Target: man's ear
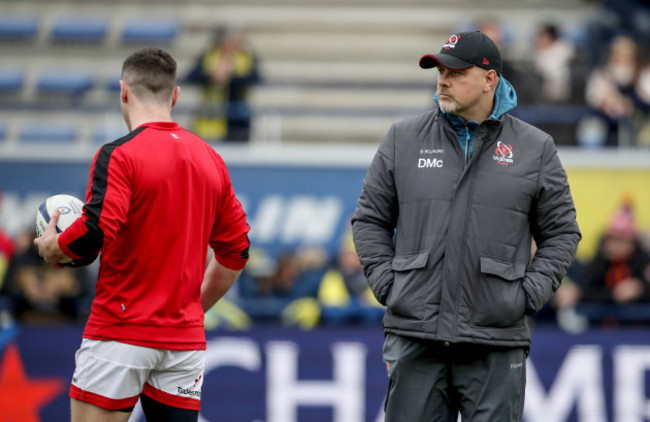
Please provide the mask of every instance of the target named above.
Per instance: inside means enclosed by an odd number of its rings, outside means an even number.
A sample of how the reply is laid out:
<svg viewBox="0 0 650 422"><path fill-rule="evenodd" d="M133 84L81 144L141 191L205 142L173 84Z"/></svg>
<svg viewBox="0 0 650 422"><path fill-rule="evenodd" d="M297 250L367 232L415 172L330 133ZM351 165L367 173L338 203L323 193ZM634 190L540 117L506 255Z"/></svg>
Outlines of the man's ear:
<svg viewBox="0 0 650 422"><path fill-rule="evenodd" d="M495 88L498 83L499 78L496 72L496 71L492 70L492 69L487 71L485 75L486 79L486 83L484 87L484 92L488 92Z"/></svg>
<svg viewBox="0 0 650 422"><path fill-rule="evenodd" d="M171 104L172 108L174 107L178 99L180 92L180 87L177 86L174 90L172 95L172 99Z"/></svg>
<svg viewBox="0 0 650 422"><path fill-rule="evenodd" d="M122 103L127 103L128 101L128 88L124 80L120 80L120 98Z"/></svg>

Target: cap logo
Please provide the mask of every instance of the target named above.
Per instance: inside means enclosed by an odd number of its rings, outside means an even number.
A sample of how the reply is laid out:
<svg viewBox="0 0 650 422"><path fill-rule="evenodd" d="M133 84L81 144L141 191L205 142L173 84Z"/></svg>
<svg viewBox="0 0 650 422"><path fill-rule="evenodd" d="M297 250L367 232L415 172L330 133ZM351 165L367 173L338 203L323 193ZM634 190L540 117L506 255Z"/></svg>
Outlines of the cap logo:
<svg viewBox="0 0 650 422"><path fill-rule="evenodd" d="M490 63L488 59L484 57L482 63L484 65L489 65Z"/></svg>
<svg viewBox="0 0 650 422"><path fill-rule="evenodd" d="M461 37L460 35L452 35L446 42L443 47L445 49L454 49L457 43Z"/></svg>

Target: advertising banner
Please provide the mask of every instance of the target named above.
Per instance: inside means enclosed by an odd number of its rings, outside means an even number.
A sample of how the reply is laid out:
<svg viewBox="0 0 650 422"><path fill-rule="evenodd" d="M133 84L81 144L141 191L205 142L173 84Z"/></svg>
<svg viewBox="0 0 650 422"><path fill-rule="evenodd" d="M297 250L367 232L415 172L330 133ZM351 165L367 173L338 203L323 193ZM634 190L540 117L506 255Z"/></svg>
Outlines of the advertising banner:
<svg viewBox="0 0 650 422"><path fill-rule="evenodd" d="M276 326L261 326L245 332L212 331L208 333L206 368L202 390L201 422L383 422L383 402L388 381L381 355L383 337L379 326L359 326L343 328L320 327L310 332ZM593 330L580 335L571 335L552 328L533 329L533 347L527 363L527 381L525 422L644 422L650 418L649 405L650 335L647 330L623 329L612 331ZM67 395L74 366L74 354L81 341L82 326L26 326L0 331L0 421L69 422L69 399ZM130 422L144 422L141 409L137 406Z"/></svg>

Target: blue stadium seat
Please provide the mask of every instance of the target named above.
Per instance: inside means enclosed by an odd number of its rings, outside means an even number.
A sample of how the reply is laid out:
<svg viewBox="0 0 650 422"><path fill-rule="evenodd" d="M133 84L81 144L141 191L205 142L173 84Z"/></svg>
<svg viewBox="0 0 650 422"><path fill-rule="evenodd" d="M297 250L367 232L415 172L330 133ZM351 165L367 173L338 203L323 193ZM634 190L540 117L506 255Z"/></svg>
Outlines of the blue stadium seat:
<svg viewBox="0 0 650 422"><path fill-rule="evenodd" d="M92 89L95 83L95 78L91 73L83 71L57 70L48 70L40 74L37 80L37 92L45 94L63 94L77 96L81 95Z"/></svg>
<svg viewBox="0 0 650 422"><path fill-rule="evenodd" d="M2 141L6 139L8 129L7 128L7 124L4 122L0 122L0 141Z"/></svg>
<svg viewBox="0 0 650 422"><path fill-rule="evenodd" d="M24 75L22 71L17 69L0 69L0 93L14 93L19 92L22 88L24 84Z"/></svg>
<svg viewBox="0 0 650 422"><path fill-rule="evenodd" d="M52 41L57 42L99 43L104 40L108 31L108 21L104 18L90 16L86 17L77 16L79 17L66 17L54 22L50 36Z"/></svg>
<svg viewBox="0 0 650 422"><path fill-rule="evenodd" d="M146 43L151 44L169 44L173 42L179 31L179 23L171 19L133 19L125 22L122 28L121 37L122 42L128 44Z"/></svg>
<svg viewBox="0 0 650 422"><path fill-rule="evenodd" d="M30 122L23 125L19 131L19 141L22 143L42 144L49 143L74 143L78 137L79 127L73 123L60 123L38 122Z"/></svg>
<svg viewBox="0 0 650 422"><path fill-rule="evenodd" d="M38 33L39 26L39 22L38 18L31 16L0 16L0 40L7 41L33 41Z"/></svg>

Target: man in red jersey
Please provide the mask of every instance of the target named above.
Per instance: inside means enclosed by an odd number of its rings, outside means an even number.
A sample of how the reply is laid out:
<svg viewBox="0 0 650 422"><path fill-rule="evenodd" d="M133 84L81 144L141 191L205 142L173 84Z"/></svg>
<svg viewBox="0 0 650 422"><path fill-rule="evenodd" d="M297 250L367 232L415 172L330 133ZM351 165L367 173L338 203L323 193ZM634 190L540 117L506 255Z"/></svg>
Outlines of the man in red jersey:
<svg viewBox="0 0 650 422"><path fill-rule="evenodd" d="M202 140L172 121L171 112L181 90L176 85L176 62L167 52L148 47L133 54L123 63L120 96L123 115L131 133L103 146L94 157L83 215L61 234L56 233L57 212L53 215L45 234L34 241L46 262L57 262L65 256L82 265L90 262L101 252L96 295L76 358L76 367L70 390L72 421L127 421L139 397L148 421L198 421L206 342L203 325L204 312L223 296L236 280L248 258L248 226L244 212L234 193L226 167L221 157ZM208 244L216 255L206 268Z"/></svg>

